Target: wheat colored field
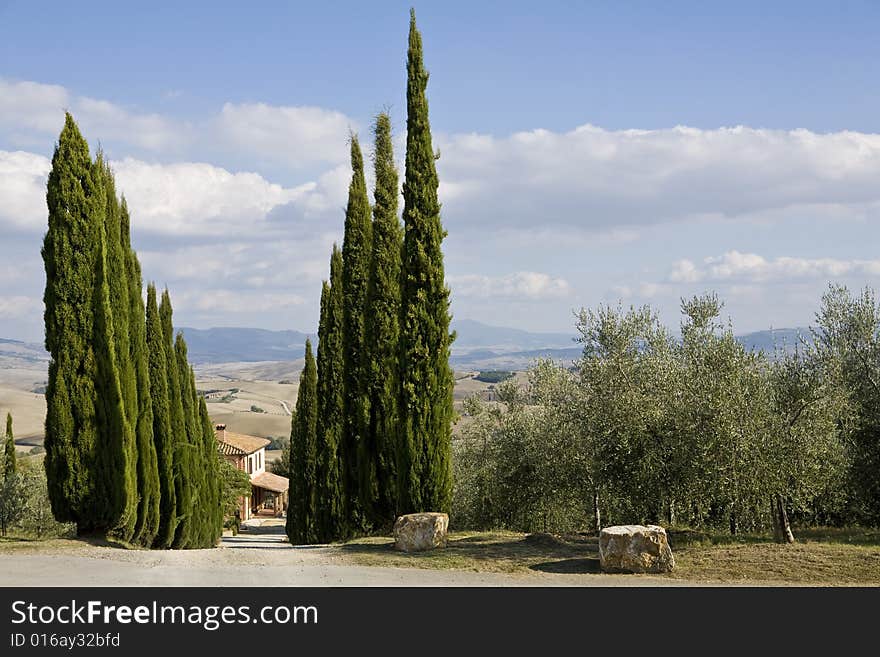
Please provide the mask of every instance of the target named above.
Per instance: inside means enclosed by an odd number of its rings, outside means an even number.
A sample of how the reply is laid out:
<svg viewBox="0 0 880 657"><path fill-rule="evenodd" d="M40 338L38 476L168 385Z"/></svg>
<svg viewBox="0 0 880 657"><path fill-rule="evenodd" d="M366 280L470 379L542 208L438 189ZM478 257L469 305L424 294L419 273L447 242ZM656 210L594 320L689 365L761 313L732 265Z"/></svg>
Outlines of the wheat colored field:
<svg viewBox="0 0 880 657"><path fill-rule="evenodd" d="M291 413L295 405L302 361L286 362L233 363L196 366L197 386L200 391L218 391L219 398L209 399L207 407L213 423L225 423L230 431L268 438L288 437L290 432ZM42 445L46 405L42 389L46 381L46 371L41 364L22 364L11 359L0 363L0 413L12 412L16 441L20 451L25 452L35 446ZM473 378L479 372L456 372L454 395L456 410L461 411L461 402L470 395L479 394L485 399L491 399L493 386ZM517 382L525 382L525 373L516 373ZM456 433L468 422L465 418L456 425Z"/></svg>

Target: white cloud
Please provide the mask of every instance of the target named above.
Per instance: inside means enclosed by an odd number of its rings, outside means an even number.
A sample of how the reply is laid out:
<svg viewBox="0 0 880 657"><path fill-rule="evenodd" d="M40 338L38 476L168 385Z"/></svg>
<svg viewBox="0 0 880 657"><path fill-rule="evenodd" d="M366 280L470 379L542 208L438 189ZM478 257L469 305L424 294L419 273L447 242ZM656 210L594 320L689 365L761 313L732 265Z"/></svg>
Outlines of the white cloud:
<svg viewBox="0 0 880 657"><path fill-rule="evenodd" d="M218 136L236 150L246 150L271 161L279 161L301 167L317 163L334 164L345 161L348 154L347 136L350 129L357 128L352 120L340 112L317 107L289 106L273 106L262 103L251 103L239 104L225 103L216 121L216 131Z"/></svg>
<svg viewBox="0 0 880 657"><path fill-rule="evenodd" d="M57 85L49 85L26 81L11 81L0 78L0 127L17 131L28 129L43 132L59 132L62 126L64 109L70 105L70 96L65 88Z"/></svg>
<svg viewBox="0 0 880 657"><path fill-rule="evenodd" d="M620 228L688 219L730 217L812 208L823 213L841 213L834 207L857 208L868 205L874 214L880 201L880 135L851 132L820 134L804 130L780 131L742 127L707 130L681 127L659 130L607 130L587 125L565 133L540 130L517 133L504 138L476 135L439 136L437 143L443 156L438 161L445 220L451 225L470 226L488 223L509 227L575 225L584 228Z"/></svg>
<svg viewBox="0 0 880 657"><path fill-rule="evenodd" d="M296 169L339 164L348 160L348 130L356 130L357 123L339 111L311 106L275 106L262 103L227 103L215 112L191 122L181 121L159 113L141 111L105 100L75 95L64 87L27 81L16 81L0 78L0 130L7 132L14 142L34 144L56 139L63 125L64 110L71 112L93 149L99 144L134 147L153 154L174 155L180 158L200 160L213 156L233 154L239 160L246 158L265 165L276 165ZM110 148L111 155L124 149Z"/></svg>
<svg viewBox="0 0 880 657"><path fill-rule="evenodd" d="M495 277L479 275L466 275L450 276L448 282L453 295L462 297L526 299L535 300L566 297L570 294L570 287L567 281L561 278L556 278L544 273L521 271L503 276Z"/></svg>
<svg viewBox="0 0 880 657"><path fill-rule="evenodd" d="M173 296L176 311L178 307L185 312L196 313L210 313L216 317L220 315L236 315L258 313L264 313L283 310L302 305L305 301L301 296L290 293L252 293L239 290L221 289L219 290L190 291L180 295Z"/></svg>
<svg viewBox="0 0 880 657"><path fill-rule="evenodd" d="M118 191L124 193L134 216L133 220L142 230L159 233L185 235L219 235L254 230L274 207L296 200L307 192L303 189L288 189L268 181L258 174L246 172L233 173L219 167L203 163L152 164L130 158L111 163L116 173Z"/></svg>
<svg viewBox="0 0 880 657"><path fill-rule="evenodd" d="M340 168L331 170L315 181L295 187L286 187L269 181L259 174L250 172L234 172L206 163L185 162L170 164L150 163L131 158L110 162L116 176L117 192L125 195L132 213L134 231L156 235L203 236L207 239L228 236L253 239L266 231L322 231L321 224L338 211L340 217L338 228L342 226L341 217L347 191L347 174ZM45 231L47 212L45 199L47 178L51 165L50 159L32 153L0 151L0 225L31 231Z"/></svg>
<svg viewBox="0 0 880 657"><path fill-rule="evenodd" d="M691 283L696 282L701 279L701 274L694 263L687 259L682 259L674 263L668 277L670 281L675 282Z"/></svg>
<svg viewBox="0 0 880 657"><path fill-rule="evenodd" d="M17 319L34 316L42 312L42 304L41 300L36 298L25 296L15 295L17 296L0 296L0 318L5 319Z"/></svg>
<svg viewBox="0 0 880 657"><path fill-rule="evenodd" d="M6 225L18 229L31 229L44 226L47 220L46 191L46 182L52 164L47 157L21 151L10 152L0 150L0 214L0 226Z"/></svg>
<svg viewBox="0 0 880 657"><path fill-rule="evenodd" d="M813 259L783 256L771 259L752 253L743 253L733 250L722 255L705 258L700 266L688 260L675 262L668 276L669 281L686 283L707 282L740 282L749 283L772 282L782 282L807 279L825 279L851 276L872 277L880 276L880 260L817 258Z"/></svg>

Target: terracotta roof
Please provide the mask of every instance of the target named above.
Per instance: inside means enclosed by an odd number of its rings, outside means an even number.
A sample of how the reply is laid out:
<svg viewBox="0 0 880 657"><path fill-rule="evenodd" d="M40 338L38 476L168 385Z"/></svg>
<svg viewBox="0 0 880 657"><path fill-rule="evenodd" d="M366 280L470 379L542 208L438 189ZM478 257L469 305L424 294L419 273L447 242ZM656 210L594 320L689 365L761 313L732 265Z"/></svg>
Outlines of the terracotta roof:
<svg viewBox="0 0 880 657"><path fill-rule="evenodd" d="M268 472L263 472L256 475L252 476L251 481L252 485L277 493L282 493L288 490L289 486L289 482L288 478Z"/></svg>
<svg viewBox="0 0 880 657"><path fill-rule="evenodd" d="M217 431L215 429L215 434L218 440L220 452L225 455L246 455L251 454L269 445L271 441L267 439L257 437L243 434L234 433L227 430Z"/></svg>

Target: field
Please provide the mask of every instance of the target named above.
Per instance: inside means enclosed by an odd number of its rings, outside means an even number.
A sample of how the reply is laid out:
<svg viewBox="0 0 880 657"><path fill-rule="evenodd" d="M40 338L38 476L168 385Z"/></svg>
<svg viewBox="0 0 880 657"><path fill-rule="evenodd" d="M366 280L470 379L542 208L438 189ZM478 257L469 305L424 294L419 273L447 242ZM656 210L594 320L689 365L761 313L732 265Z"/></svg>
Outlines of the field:
<svg viewBox="0 0 880 657"><path fill-rule="evenodd" d="M825 585L880 585L880 531L824 529L800 532L799 541L792 545L779 545L764 537L751 536L736 538L683 531L670 531L670 540L676 561L676 569L671 573L657 576L675 582L718 584ZM459 532L451 534L447 550L408 554L393 551L391 538L368 538L352 541L341 548L354 563L372 566L388 566L514 573L537 572L587 576L600 574L598 544L596 536L576 535L558 537L546 534L519 534L511 532Z"/></svg>
<svg viewBox="0 0 880 657"><path fill-rule="evenodd" d="M15 436L19 452L26 452L34 446L42 444L46 406L44 394L34 390L41 390L46 381L46 370L43 364L23 362L16 359L0 358L0 413L5 426L5 417L7 412L11 412L13 416Z"/></svg>
<svg viewBox="0 0 880 657"><path fill-rule="evenodd" d="M268 438L288 437L290 432L291 413L295 404L302 361L271 361L265 362L206 364L195 366L197 388L202 391L213 390L230 392L219 399L210 399L207 407L213 423L225 423L230 431ZM41 392L46 380L45 364L5 357L0 363L0 411L4 415L8 410L13 414L15 435L19 451L26 452L34 446L42 445L45 410L45 397ZM493 385L474 380L477 371L455 372L456 380L454 394L456 410L461 411L461 401L473 394L481 394L484 399L491 399ZM468 420L464 417L455 428L456 433ZM270 460L280 456L280 452L269 453ZM517 380L523 381L526 374L517 372ZM253 406L265 412L254 412Z"/></svg>
<svg viewBox="0 0 880 657"><path fill-rule="evenodd" d="M393 550L391 538L376 537L323 546L289 546L280 525L255 533L224 537L219 549L176 551L124 550L98 540L58 539L39 541L14 538L0 539L0 555L8 568L0 573L0 585L151 585L171 581L180 586L250 585L261 580L276 585L391 585L644 586L743 585L752 586L880 586L880 531L817 529L803 532L795 545L776 545L764 537L731 538L684 531L670 531L677 569L666 575L601 574L595 536L584 535L559 536L505 532L453 532L447 549L407 555Z"/></svg>

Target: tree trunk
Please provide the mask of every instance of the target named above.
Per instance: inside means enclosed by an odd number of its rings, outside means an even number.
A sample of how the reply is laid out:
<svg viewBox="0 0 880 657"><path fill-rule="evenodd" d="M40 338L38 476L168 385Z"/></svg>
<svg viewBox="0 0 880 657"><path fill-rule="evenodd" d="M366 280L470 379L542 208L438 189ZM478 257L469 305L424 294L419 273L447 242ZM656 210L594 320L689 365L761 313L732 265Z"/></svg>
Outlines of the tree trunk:
<svg viewBox="0 0 880 657"><path fill-rule="evenodd" d="M790 525L782 494L776 494L774 497L774 539L780 543L794 543L795 541Z"/></svg>
<svg viewBox="0 0 880 657"><path fill-rule="evenodd" d="M593 499L593 503L594 521L596 532L599 533L601 529L601 516L599 502L599 497L598 490L594 488Z"/></svg>
<svg viewBox="0 0 880 657"><path fill-rule="evenodd" d="M670 526L675 526L676 522L675 498L673 498L669 500L668 511L668 520Z"/></svg>
<svg viewBox="0 0 880 657"><path fill-rule="evenodd" d="M730 512L729 518L729 522L730 534L735 536L738 532L738 523L737 514L735 508L732 508Z"/></svg>

